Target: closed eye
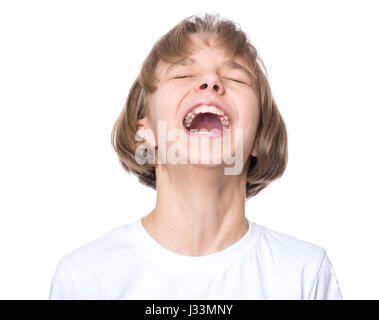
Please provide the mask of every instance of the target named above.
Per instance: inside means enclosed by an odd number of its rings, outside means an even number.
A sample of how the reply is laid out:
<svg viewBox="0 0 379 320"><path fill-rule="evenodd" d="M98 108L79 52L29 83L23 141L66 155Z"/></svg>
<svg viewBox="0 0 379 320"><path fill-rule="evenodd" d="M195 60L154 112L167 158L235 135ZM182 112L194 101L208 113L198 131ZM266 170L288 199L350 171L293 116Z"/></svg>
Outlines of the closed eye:
<svg viewBox="0 0 379 320"><path fill-rule="evenodd" d="M244 82L239 80L233 79L227 79L230 80L234 81L238 83L247 84Z"/></svg>
<svg viewBox="0 0 379 320"><path fill-rule="evenodd" d="M175 79L180 79L189 77L191 76L179 76L177 77L173 78Z"/></svg>
<svg viewBox="0 0 379 320"><path fill-rule="evenodd" d="M173 79L180 79L192 77L190 76L178 76ZM230 80L234 81L238 83L247 84L244 82L239 80L233 79L227 79Z"/></svg>

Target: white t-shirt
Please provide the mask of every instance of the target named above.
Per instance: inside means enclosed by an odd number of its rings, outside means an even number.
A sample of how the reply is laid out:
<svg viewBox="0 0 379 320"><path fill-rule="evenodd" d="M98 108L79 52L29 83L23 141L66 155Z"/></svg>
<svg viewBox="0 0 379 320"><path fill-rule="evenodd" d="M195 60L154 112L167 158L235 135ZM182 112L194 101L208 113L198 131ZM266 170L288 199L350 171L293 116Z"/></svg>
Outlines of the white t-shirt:
<svg viewBox="0 0 379 320"><path fill-rule="evenodd" d="M343 299L334 270L325 249L316 245L270 229L264 226L246 219L249 224L249 230L240 240L227 248L212 254L201 256L188 256L175 253L167 249L149 235L142 224L140 217L133 222L112 230L101 237L66 254L58 262L50 287L49 299L150 299L154 300L171 299L185 300L190 299L202 300L215 299Z"/></svg>

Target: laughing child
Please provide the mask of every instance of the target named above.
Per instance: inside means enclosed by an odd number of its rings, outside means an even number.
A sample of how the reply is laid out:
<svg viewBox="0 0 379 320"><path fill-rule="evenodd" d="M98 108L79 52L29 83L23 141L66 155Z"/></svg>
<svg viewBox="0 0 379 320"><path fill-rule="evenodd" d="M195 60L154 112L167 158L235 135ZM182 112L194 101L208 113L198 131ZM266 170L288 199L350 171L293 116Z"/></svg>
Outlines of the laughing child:
<svg viewBox="0 0 379 320"><path fill-rule="evenodd" d="M157 191L156 207L149 213L130 223L117 228L63 256L58 263L51 285L48 299L343 299L334 269L324 248L279 232L245 218L245 202L256 195L269 184L282 176L287 164L287 138L286 127L273 98L262 60L244 32L234 22L206 13L204 17L191 16L183 20L157 41L143 63L139 74L131 88L125 105L112 130L112 144L124 169L136 175L141 183Z"/></svg>

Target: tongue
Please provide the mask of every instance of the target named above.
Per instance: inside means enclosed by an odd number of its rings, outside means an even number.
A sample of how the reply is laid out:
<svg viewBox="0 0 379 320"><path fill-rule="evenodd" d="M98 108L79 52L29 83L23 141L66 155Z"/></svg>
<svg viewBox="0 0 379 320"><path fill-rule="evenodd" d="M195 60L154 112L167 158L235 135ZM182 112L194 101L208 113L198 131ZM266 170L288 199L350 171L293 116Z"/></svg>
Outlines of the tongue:
<svg viewBox="0 0 379 320"><path fill-rule="evenodd" d="M213 129L217 129L221 131L222 131L222 124L219 118L215 115L211 113L202 113L200 114L194 118L189 129L198 129L199 131L202 129L207 129L205 130L210 131Z"/></svg>

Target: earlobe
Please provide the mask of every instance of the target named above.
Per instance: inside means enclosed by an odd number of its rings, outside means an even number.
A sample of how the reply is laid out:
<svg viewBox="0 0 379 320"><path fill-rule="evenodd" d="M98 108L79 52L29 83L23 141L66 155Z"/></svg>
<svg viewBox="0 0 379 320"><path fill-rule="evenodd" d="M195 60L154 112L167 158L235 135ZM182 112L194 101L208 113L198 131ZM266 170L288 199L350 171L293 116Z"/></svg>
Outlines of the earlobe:
<svg viewBox="0 0 379 320"><path fill-rule="evenodd" d="M258 143L256 143L253 148L251 152L250 153L251 156L257 157L257 155Z"/></svg>
<svg viewBox="0 0 379 320"><path fill-rule="evenodd" d="M250 154L252 156L257 157L257 154L254 149Z"/></svg>
<svg viewBox="0 0 379 320"><path fill-rule="evenodd" d="M147 120L148 119L144 118L139 120L136 122L137 131L142 127L146 128L147 126Z"/></svg>

